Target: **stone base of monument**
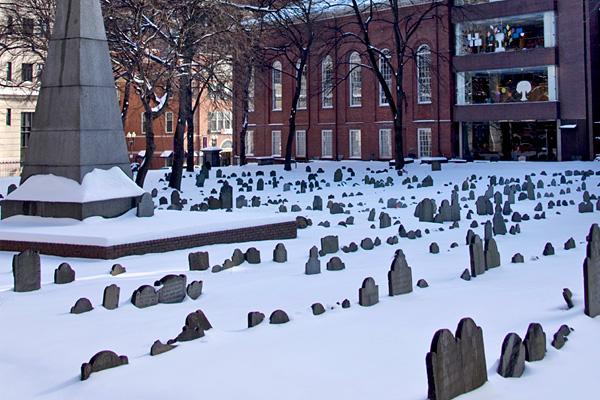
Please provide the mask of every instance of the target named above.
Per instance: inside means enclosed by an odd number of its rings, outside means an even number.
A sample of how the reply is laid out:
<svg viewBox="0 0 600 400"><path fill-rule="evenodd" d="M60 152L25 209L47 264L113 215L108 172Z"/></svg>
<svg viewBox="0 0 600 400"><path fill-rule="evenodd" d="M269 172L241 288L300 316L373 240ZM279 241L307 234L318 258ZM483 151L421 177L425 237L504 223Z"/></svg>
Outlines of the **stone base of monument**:
<svg viewBox="0 0 600 400"><path fill-rule="evenodd" d="M8 200L2 201L1 218L4 219L19 215L52 218L68 218L82 220L95 216L107 218L112 218L119 217L138 205L140 197L135 198L129 198L113 199L84 203L62 202L22 201Z"/></svg>
<svg viewBox="0 0 600 400"><path fill-rule="evenodd" d="M206 213L157 210L153 218L137 218L133 210L118 218L107 219L96 217L83 220L17 216L0 221L0 251L19 252L29 249L48 255L73 258L107 259L115 259L128 256L167 252L211 245L276 240L293 239L297 237L297 228L295 218L288 216L277 216L267 217L261 212L228 213L224 211L215 211Z"/></svg>

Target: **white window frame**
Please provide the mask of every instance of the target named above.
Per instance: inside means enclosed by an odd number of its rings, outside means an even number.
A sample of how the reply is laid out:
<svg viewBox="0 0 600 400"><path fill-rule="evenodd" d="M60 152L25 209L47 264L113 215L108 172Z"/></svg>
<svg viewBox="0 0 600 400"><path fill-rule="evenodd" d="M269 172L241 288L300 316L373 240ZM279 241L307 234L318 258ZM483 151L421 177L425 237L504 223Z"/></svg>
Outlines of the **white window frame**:
<svg viewBox="0 0 600 400"><path fill-rule="evenodd" d="M169 111L165 113L165 133L170 134L174 133L174 126L175 128L174 119L174 113ZM170 115L171 123L171 128L169 131L169 117Z"/></svg>
<svg viewBox="0 0 600 400"><path fill-rule="evenodd" d="M393 76L393 72L391 66L388 61L385 60L384 55L385 53L389 59L391 55L388 49L383 49L379 61L379 69L387 84L390 89L392 88ZM380 106L388 106L389 104L384 92L383 87L379 82L378 88L379 87L378 93L379 97L379 102L378 100Z"/></svg>
<svg viewBox="0 0 600 400"><path fill-rule="evenodd" d="M272 68L272 85L271 89L272 93L272 111L282 111L283 105L283 78L282 65L280 61L274 61Z"/></svg>
<svg viewBox="0 0 600 400"><path fill-rule="evenodd" d="M279 130L275 130L271 132L271 148L272 156L275 157L281 157L282 151L282 132Z"/></svg>
<svg viewBox="0 0 600 400"><path fill-rule="evenodd" d="M321 131L321 157L325 159L329 159L333 158L333 130L325 129ZM329 137L329 139L326 138Z"/></svg>
<svg viewBox="0 0 600 400"><path fill-rule="evenodd" d="M296 157L299 158L306 158L307 156L307 151L306 130L297 130L296 133Z"/></svg>
<svg viewBox="0 0 600 400"><path fill-rule="evenodd" d="M428 157L432 156L432 128L417 128L417 138L418 158Z"/></svg>
<svg viewBox="0 0 600 400"><path fill-rule="evenodd" d="M353 52L349 58L349 101L350 107L362 107L362 61L359 52Z"/></svg>
<svg viewBox="0 0 600 400"><path fill-rule="evenodd" d="M297 110L306 110L308 105L307 94L307 66L305 65L302 72L301 81L300 95L298 101L298 105ZM300 59L296 66L296 72L300 67Z"/></svg>
<svg viewBox="0 0 600 400"><path fill-rule="evenodd" d="M146 135L145 124L144 112L141 112L141 118L140 123L141 135Z"/></svg>
<svg viewBox="0 0 600 400"><path fill-rule="evenodd" d="M254 132L253 130L249 130L248 132L247 130L245 137L245 141L246 155L249 156L254 156Z"/></svg>
<svg viewBox="0 0 600 400"><path fill-rule="evenodd" d="M393 155L392 144L392 129L388 128L379 129L379 155L380 159L391 159ZM384 140L384 135L387 135L387 140Z"/></svg>
<svg viewBox="0 0 600 400"><path fill-rule="evenodd" d="M322 83L321 81L322 91L322 109L329 109L333 108L333 77L334 69L332 57L328 55L324 59L321 66L321 75Z"/></svg>
<svg viewBox="0 0 600 400"><path fill-rule="evenodd" d="M362 159L361 129L349 129L349 159Z"/></svg>
<svg viewBox="0 0 600 400"><path fill-rule="evenodd" d="M418 104L432 104L432 55L430 47L426 44L420 46L417 51L416 56L417 84L417 94Z"/></svg>

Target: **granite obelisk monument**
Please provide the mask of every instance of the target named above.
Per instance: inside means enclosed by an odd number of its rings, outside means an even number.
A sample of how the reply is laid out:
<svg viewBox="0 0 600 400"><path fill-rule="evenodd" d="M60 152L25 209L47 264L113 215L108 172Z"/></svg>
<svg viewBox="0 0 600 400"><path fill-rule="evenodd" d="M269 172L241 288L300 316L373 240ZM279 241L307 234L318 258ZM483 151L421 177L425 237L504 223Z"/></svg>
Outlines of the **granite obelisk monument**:
<svg viewBox="0 0 600 400"><path fill-rule="evenodd" d="M83 219L92 216L117 217L135 206L142 192L132 181L123 128L118 104L107 39L99 0L57 0L56 19L41 80L41 85L30 139L21 176L21 187L9 195L2 205L2 218L21 215ZM50 186L60 186L64 183L63 193L56 193ZM66 178L63 183L57 177Z"/></svg>

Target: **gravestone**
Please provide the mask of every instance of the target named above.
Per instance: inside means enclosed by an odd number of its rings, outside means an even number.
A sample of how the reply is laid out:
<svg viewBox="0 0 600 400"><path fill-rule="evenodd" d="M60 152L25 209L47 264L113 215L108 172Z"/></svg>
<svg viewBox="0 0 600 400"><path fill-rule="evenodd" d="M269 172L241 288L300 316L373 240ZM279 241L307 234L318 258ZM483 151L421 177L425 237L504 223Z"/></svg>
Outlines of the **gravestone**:
<svg viewBox="0 0 600 400"><path fill-rule="evenodd" d="M487 240L485 244L484 256L485 258L485 265L486 269L489 269L499 267L501 263L500 256L495 239L491 238L492 239Z"/></svg>
<svg viewBox="0 0 600 400"><path fill-rule="evenodd" d="M278 243L275 248L273 252L273 258L274 262L279 263L283 263L287 262L287 251L284 244L282 243Z"/></svg>
<svg viewBox="0 0 600 400"><path fill-rule="evenodd" d="M449 330L445 329L437 331L432 341L430 351L427 355L426 359L428 382L428 400L449 400L478 388L487 382L487 371L482 329L476 325L472 319L466 318L459 322L455 338Z"/></svg>
<svg viewBox="0 0 600 400"><path fill-rule="evenodd" d="M111 272L109 273L113 276L117 276L121 274L126 273L126 268L124 267L120 264L114 264L111 268Z"/></svg>
<svg viewBox="0 0 600 400"><path fill-rule="evenodd" d="M229 184L227 181L225 181L220 191L219 200L222 209L224 209L228 210L233 209L233 188Z"/></svg>
<svg viewBox="0 0 600 400"><path fill-rule="evenodd" d="M133 292L131 300L132 304L138 308L144 308L153 306L158 304L159 298L158 294L153 286L145 285L137 289Z"/></svg>
<svg viewBox="0 0 600 400"><path fill-rule="evenodd" d="M388 273L388 288L389 296L395 296L409 293L413 291L412 282L412 270L408 265L404 254L402 250L398 249L395 254L395 256Z"/></svg>
<svg viewBox="0 0 600 400"><path fill-rule="evenodd" d="M318 257L318 249L315 245L310 250L309 259L305 265L305 274L310 275L321 274L321 263Z"/></svg>
<svg viewBox="0 0 600 400"><path fill-rule="evenodd" d="M250 264L260 264L261 262L261 258L260 251L254 247L250 247L246 252L244 256L245 260Z"/></svg>
<svg viewBox="0 0 600 400"><path fill-rule="evenodd" d="M345 265L339 257L332 257L328 262L326 267L328 271L340 271L344 269L345 269Z"/></svg>
<svg viewBox="0 0 600 400"><path fill-rule="evenodd" d="M311 308L313 315L317 316L318 315L324 314L326 310L325 310L324 306L320 303L314 303L311 307Z"/></svg>
<svg viewBox="0 0 600 400"><path fill-rule="evenodd" d="M498 374L505 378L517 378L522 376L525 366L525 359L526 351L521 339L516 333L510 333L505 338L502 345L501 355L499 365L497 370Z"/></svg>
<svg viewBox="0 0 600 400"><path fill-rule="evenodd" d="M73 282L75 279L75 272L68 263L62 263L54 272L54 284L67 284Z"/></svg>
<svg viewBox="0 0 600 400"><path fill-rule="evenodd" d="M206 270L210 268L209 256L209 252L195 252L188 254L188 259L189 267L190 271L202 271Z"/></svg>
<svg viewBox="0 0 600 400"><path fill-rule="evenodd" d="M245 260L245 254L239 249L235 249L231 258L231 260L233 264L233 266L238 266L242 264Z"/></svg>
<svg viewBox="0 0 600 400"><path fill-rule="evenodd" d="M586 256L583 267L584 271L584 292L585 314L592 318L600 315L600 229L598 224L593 224L588 235L587 240Z"/></svg>
<svg viewBox="0 0 600 400"><path fill-rule="evenodd" d="M270 319L270 324L276 324L274 325L283 324L289 322L289 318L287 314L282 310L276 310L271 314Z"/></svg>
<svg viewBox="0 0 600 400"><path fill-rule="evenodd" d="M265 316L263 313L259 312L249 312L248 315L247 319L248 323L248 328L251 328L256 326L263 322Z"/></svg>
<svg viewBox="0 0 600 400"><path fill-rule="evenodd" d="M119 307L119 303L120 293L120 289L117 285L113 284L108 286L104 289L103 298L103 304L102 302L103 307L109 310L113 310Z"/></svg>
<svg viewBox="0 0 600 400"><path fill-rule="evenodd" d="M41 287L41 265L39 253L31 250L27 250L19 254L13 256L12 264L12 268L14 283L14 292L27 292L39 290Z"/></svg>
<svg viewBox="0 0 600 400"><path fill-rule="evenodd" d="M146 218L154 216L154 203L151 194L146 192L142 196L137 206L136 214L138 218Z"/></svg>
<svg viewBox="0 0 600 400"><path fill-rule="evenodd" d="M495 213L493 219L493 231L494 235L506 235L507 231L506 225L502 213Z"/></svg>
<svg viewBox="0 0 600 400"><path fill-rule="evenodd" d="M90 311L94 309L89 299L85 298L80 298L70 310L71 315L72 314L82 314Z"/></svg>
<svg viewBox="0 0 600 400"><path fill-rule="evenodd" d="M552 243L548 242L545 246L543 251L543 255L546 256L551 256L555 254L555 251L553 246Z"/></svg>
<svg viewBox="0 0 600 400"><path fill-rule="evenodd" d="M198 309L198 311L189 314L186 318L185 324L182 328L182 330L176 338L168 341L168 344L173 344L177 342L187 342L195 340L205 336L205 331L211 329L212 327L210 323L202 311Z"/></svg>
<svg viewBox="0 0 600 400"><path fill-rule="evenodd" d="M187 295L193 300L195 300L199 298L202 293L203 287L203 282L201 281L193 281L187 286L186 291Z"/></svg>
<svg viewBox="0 0 600 400"><path fill-rule="evenodd" d="M86 380L90 377L91 373L97 372L108 369L117 367L128 364L128 358L124 355L119 356L115 353L111 351L101 351L93 356L88 363L83 363L81 366L81 373L80 377L82 381Z"/></svg>
<svg viewBox="0 0 600 400"><path fill-rule="evenodd" d="M366 238L361 241L360 246L362 249L368 251L373 250L375 246L373 240L369 238Z"/></svg>
<svg viewBox="0 0 600 400"><path fill-rule="evenodd" d="M172 350L177 347L177 346L170 344L163 344L160 340L156 340L151 347L150 354L152 356L156 356L167 352Z"/></svg>
<svg viewBox="0 0 600 400"><path fill-rule="evenodd" d="M528 328L527 333L523 342L525 349L525 357L526 361L531 362L539 361L544 359L546 352L546 335L542 327L539 323L531 323Z"/></svg>
<svg viewBox="0 0 600 400"><path fill-rule="evenodd" d="M362 286L359 290L359 304L364 307L369 307L374 305L379 302L379 290L373 278L369 277L364 280Z"/></svg>
<svg viewBox="0 0 600 400"><path fill-rule="evenodd" d="M435 242L433 242L430 244L429 251L431 254L439 254L440 250L439 245Z"/></svg>
<svg viewBox="0 0 600 400"><path fill-rule="evenodd" d="M567 305L568 310L569 309L572 309L574 306L573 301L572 299L573 295L570 289L566 288L564 288L563 291L563 297Z"/></svg>
<svg viewBox="0 0 600 400"><path fill-rule="evenodd" d="M476 277L485 273L485 259L483 245L481 239L478 235L474 235L469 246L469 247L471 274L472 277Z"/></svg>
<svg viewBox="0 0 600 400"><path fill-rule="evenodd" d="M313 211L322 211L323 209L323 201L321 197L319 196L314 196L312 208Z"/></svg>
<svg viewBox="0 0 600 400"><path fill-rule="evenodd" d="M168 275L155 282L154 286L159 287L158 292L158 299L159 303L167 304L180 303L184 300L186 295L187 277L183 275Z"/></svg>
<svg viewBox="0 0 600 400"><path fill-rule="evenodd" d="M321 247L320 256L324 256L330 254L334 254L338 252L339 250L339 240L337 236L327 236L321 239Z"/></svg>
<svg viewBox="0 0 600 400"><path fill-rule="evenodd" d="M392 224L390 216L386 213L384 213L382 212L379 217L380 223L379 229L385 229L391 227Z"/></svg>

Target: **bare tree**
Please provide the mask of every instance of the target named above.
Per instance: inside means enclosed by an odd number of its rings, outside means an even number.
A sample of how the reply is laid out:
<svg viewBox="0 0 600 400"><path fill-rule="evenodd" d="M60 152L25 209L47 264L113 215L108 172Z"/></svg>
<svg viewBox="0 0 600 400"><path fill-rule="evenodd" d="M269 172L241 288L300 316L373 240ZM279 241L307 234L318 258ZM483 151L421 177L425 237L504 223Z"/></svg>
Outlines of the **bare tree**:
<svg viewBox="0 0 600 400"><path fill-rule="evenodd" d="M266 28L272 42L263 44L263 68L274 70L278 73L292 78L294 82L294 90L289 112L288 123L289 128L285 151L285 170L291 170L291 164L293 145L296 134L296 122L299 103L307 104L309 95L307 77L308 69L316 67L316 63L310 63L311 54L327 53L327 48L335 47L335 40L329 35L330 31L327 20L331 2L324 0L293 0L273 4L271 9L267 10L268 14L265 18ZM329 94L333 93L334 80L333 63L330 79L331 85L323 89ZM275 100L280 101L277 92L278 88L272 88L275 92Z"/></svg>
<svg viewBox="0 0 600 400"><path fill-rule="evenodd" d="M342 27L343 37L348 41L360 44L369 61L365 66L374 72L393 118L395 146L395 168L402 171L405 165L403 136L404 120L404 109L407 103L406 92L404 85L405 69L408 64L414 62L420 56L415 45L417 32L424 28L426 22L440 17L439 8L448 8L448 0L387 0L383 1L369 0L351 0L350 6L355 19ZM385 42L386 48L381 47L376 38L380 30L389 30L394 34Z"/></svg>

